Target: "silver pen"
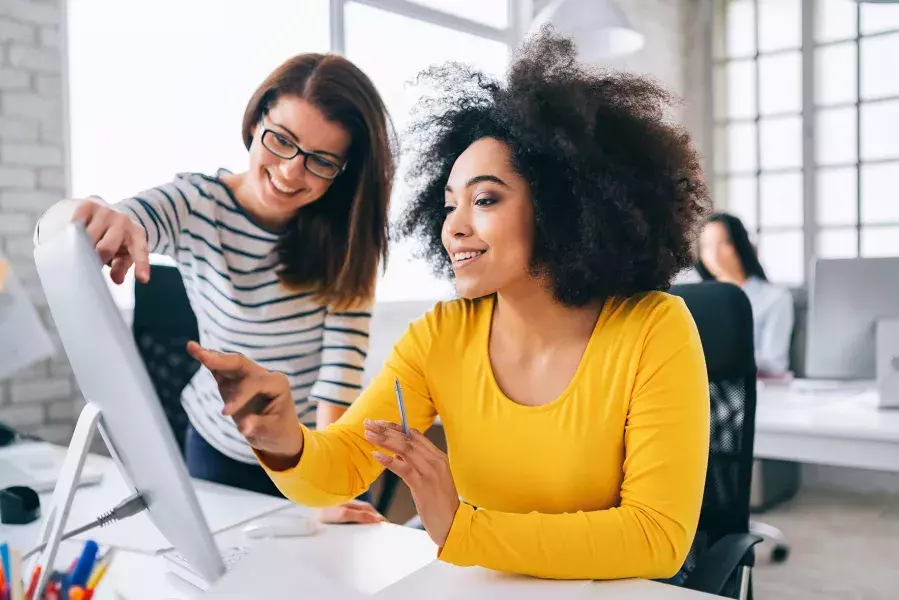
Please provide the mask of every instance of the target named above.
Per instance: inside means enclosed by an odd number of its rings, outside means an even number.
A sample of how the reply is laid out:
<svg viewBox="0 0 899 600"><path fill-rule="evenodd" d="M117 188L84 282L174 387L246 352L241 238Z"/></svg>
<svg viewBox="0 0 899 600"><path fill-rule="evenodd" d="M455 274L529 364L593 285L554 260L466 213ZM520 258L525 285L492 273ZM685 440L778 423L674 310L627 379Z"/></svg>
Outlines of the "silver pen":
<svg viewBox="0 0 899 600"><path fill-rule="evenodd" d="M395 391L400 414L404 433L408 436L409 431L401 386L398 377L395 380Z"/></svg>

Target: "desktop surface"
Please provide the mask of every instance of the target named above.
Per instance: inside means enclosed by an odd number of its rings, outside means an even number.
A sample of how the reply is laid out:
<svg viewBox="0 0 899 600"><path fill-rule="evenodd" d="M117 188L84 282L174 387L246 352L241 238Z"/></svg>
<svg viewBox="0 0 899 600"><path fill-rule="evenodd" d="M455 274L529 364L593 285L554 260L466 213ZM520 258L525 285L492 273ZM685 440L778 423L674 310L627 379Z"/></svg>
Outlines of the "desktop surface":
<svg viewBox="0 0 899 600"><path fill-rule="evenodd" d="M881 471L899 472L899 409L881 408L878 391L869 382L805 382L801 381L790 383L759 383L756 415L755 454L756 458L766 458L808 463L871 469Z"/></svg>
<svg viewBox="0 0 899 600"><path fill-rule="evenodd" d="M637 579L605 582L562 582L502 574L479 568L463 568L436 561L436 548L425 532L389 523L376 525L327 525L321 534L309 537L277 540L275 544L285 544L294 553L305 554L321 568L321 575L337 580L363 597L409 599L435 598L475 600L479 598L523 600L550 597L556 600L700 600L712 596L650 581ZM141 525L123 536L130 538L130 545L145 550L121 549L92 600L126 600L191 599L205 597L202 591L168 571L165 560L152 549L161 535L156 529L149 533ZM242 530L248 522L273 514L311 514L311 510L280 499L194 480L201 506L219 547L250 545L252 551L272 540L249 540ZM73 521L79 522L118 503L125 485L113 460L91 455L90 459L104 475L101 484L78 489L75 496ZM25 526L0 525L0 538L19 548L29 548L37 536L40 527L32 524ZM82 548L84 541L64 541L57 557L57 567L66 567ZM40 499L46 505L51 495L43 494ZM127 520L111 527L128 527ZM95 538L103 545L99 530ZM299 590L289 590L299 598Z"/></svg>

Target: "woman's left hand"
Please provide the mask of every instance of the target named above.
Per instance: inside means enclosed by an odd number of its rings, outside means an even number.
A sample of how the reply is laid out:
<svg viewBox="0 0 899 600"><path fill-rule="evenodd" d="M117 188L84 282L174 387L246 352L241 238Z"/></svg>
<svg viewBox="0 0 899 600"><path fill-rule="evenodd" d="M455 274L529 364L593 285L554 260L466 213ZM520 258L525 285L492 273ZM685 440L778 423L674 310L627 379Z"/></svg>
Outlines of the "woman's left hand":
<svg viewBox="0 0 899 600"><path fill-rule="evenodd" d="M358 500L352 500L352 501L336 506L324 508L318 511L319 520L324 523L332 524L349 523L358 523L365 524L382 522L386 520L370 503Z"/></svg>
<svg viewBox="0 0 899 600"><path fill-rule="evenodd" d="M449 465L448 456L416 429L405 435L401 426L387 421L375 421L365 420L365 436L368 441L393 453L394 458L377 451L372 454L381 464L401 478L409 487L421 521L432 540L441 548L445 543L460 503Z"/></svg>

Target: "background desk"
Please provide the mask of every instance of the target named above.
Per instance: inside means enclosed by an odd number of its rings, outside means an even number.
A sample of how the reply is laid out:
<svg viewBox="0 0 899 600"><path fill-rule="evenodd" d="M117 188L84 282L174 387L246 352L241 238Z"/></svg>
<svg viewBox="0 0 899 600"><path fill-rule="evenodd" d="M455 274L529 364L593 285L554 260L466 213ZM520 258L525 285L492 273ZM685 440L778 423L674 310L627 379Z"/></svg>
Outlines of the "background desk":
<svg viewBox="0 0 899 600"><path fill-rule="evenodd" d="M646 580L632 580L608 582L557 582L505 575L478 568L461 568L436 561L436 548L424 532L392 524L327 526L321 535L290 540L290 544L315 545L315 554L322 562L315 567L367 594L377 593L377 598L422 598L422 590L427 590L427 598L514 598L518 600L541 597L586 600L697 600L714 597ZM148 552L120 551L94 598L98 600L131 600L202 597L200 591L166 571L163 560ZM94 456L90 459L104 471L103 483L76 491L76 514L96 515L110 509L122 499L122 481L113 461ZM233 489L198 482L204 512L225 510L237 498ZM39 522L25 526L0 525L0 538L22 549L31 548L39 532ZM240 493L243 518L254 512L249 507L256 498L258 509L251 519L273 512L271 497ZM222 545L252 545L240 531L245 521L217 534L215 539ZM64 542L59 554L58 567L66 567L81 547L80 542ZM285 503L277 506L277 512L294 511L308 514L308 509ZM42 504L46 509L51 494L42 495ZM127 521L109 527L128 527ZM85 507L84 499L90 499L89 506ZM70 527L81 523L70 521Z"/></svg>
<svg viewBox="0 0 899 600"><path fill-rule="evenodd" d="M881 409L877 407L877 392L844 386L825 391L800 390L789 384L759 384L754 448L756 457L817 464L869 469L881 471L899 472L899 409Z"/></svg>

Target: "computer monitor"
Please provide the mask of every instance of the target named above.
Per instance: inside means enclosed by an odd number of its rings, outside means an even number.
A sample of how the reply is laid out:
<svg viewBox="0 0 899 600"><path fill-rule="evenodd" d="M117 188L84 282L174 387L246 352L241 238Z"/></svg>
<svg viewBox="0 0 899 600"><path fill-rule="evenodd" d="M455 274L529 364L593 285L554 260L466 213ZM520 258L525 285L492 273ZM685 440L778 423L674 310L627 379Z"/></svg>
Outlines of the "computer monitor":
<svg viewBox="0 0 899 600"><path fill-rule="evenodd" d="M199 503L181 455L156 393L127 326L111 296L99 259L81 224L74 223L35 249L36 267L59 335L84 398L100 408L104 432L126 480L142 495L147 504L150 518L177 551L203 579L212 583L225 573L225 567Z"/></svg>
<svg viewBox="0 0 899 600"><path fill-rule="evenodd" d="M877 321L881 319L899 319L899 257L889 258L817 259L813 264L809 290L809 304L806 355L806 374L810 378L846 380L873 380L876 376L876 359L875 340Z"/></svg>

